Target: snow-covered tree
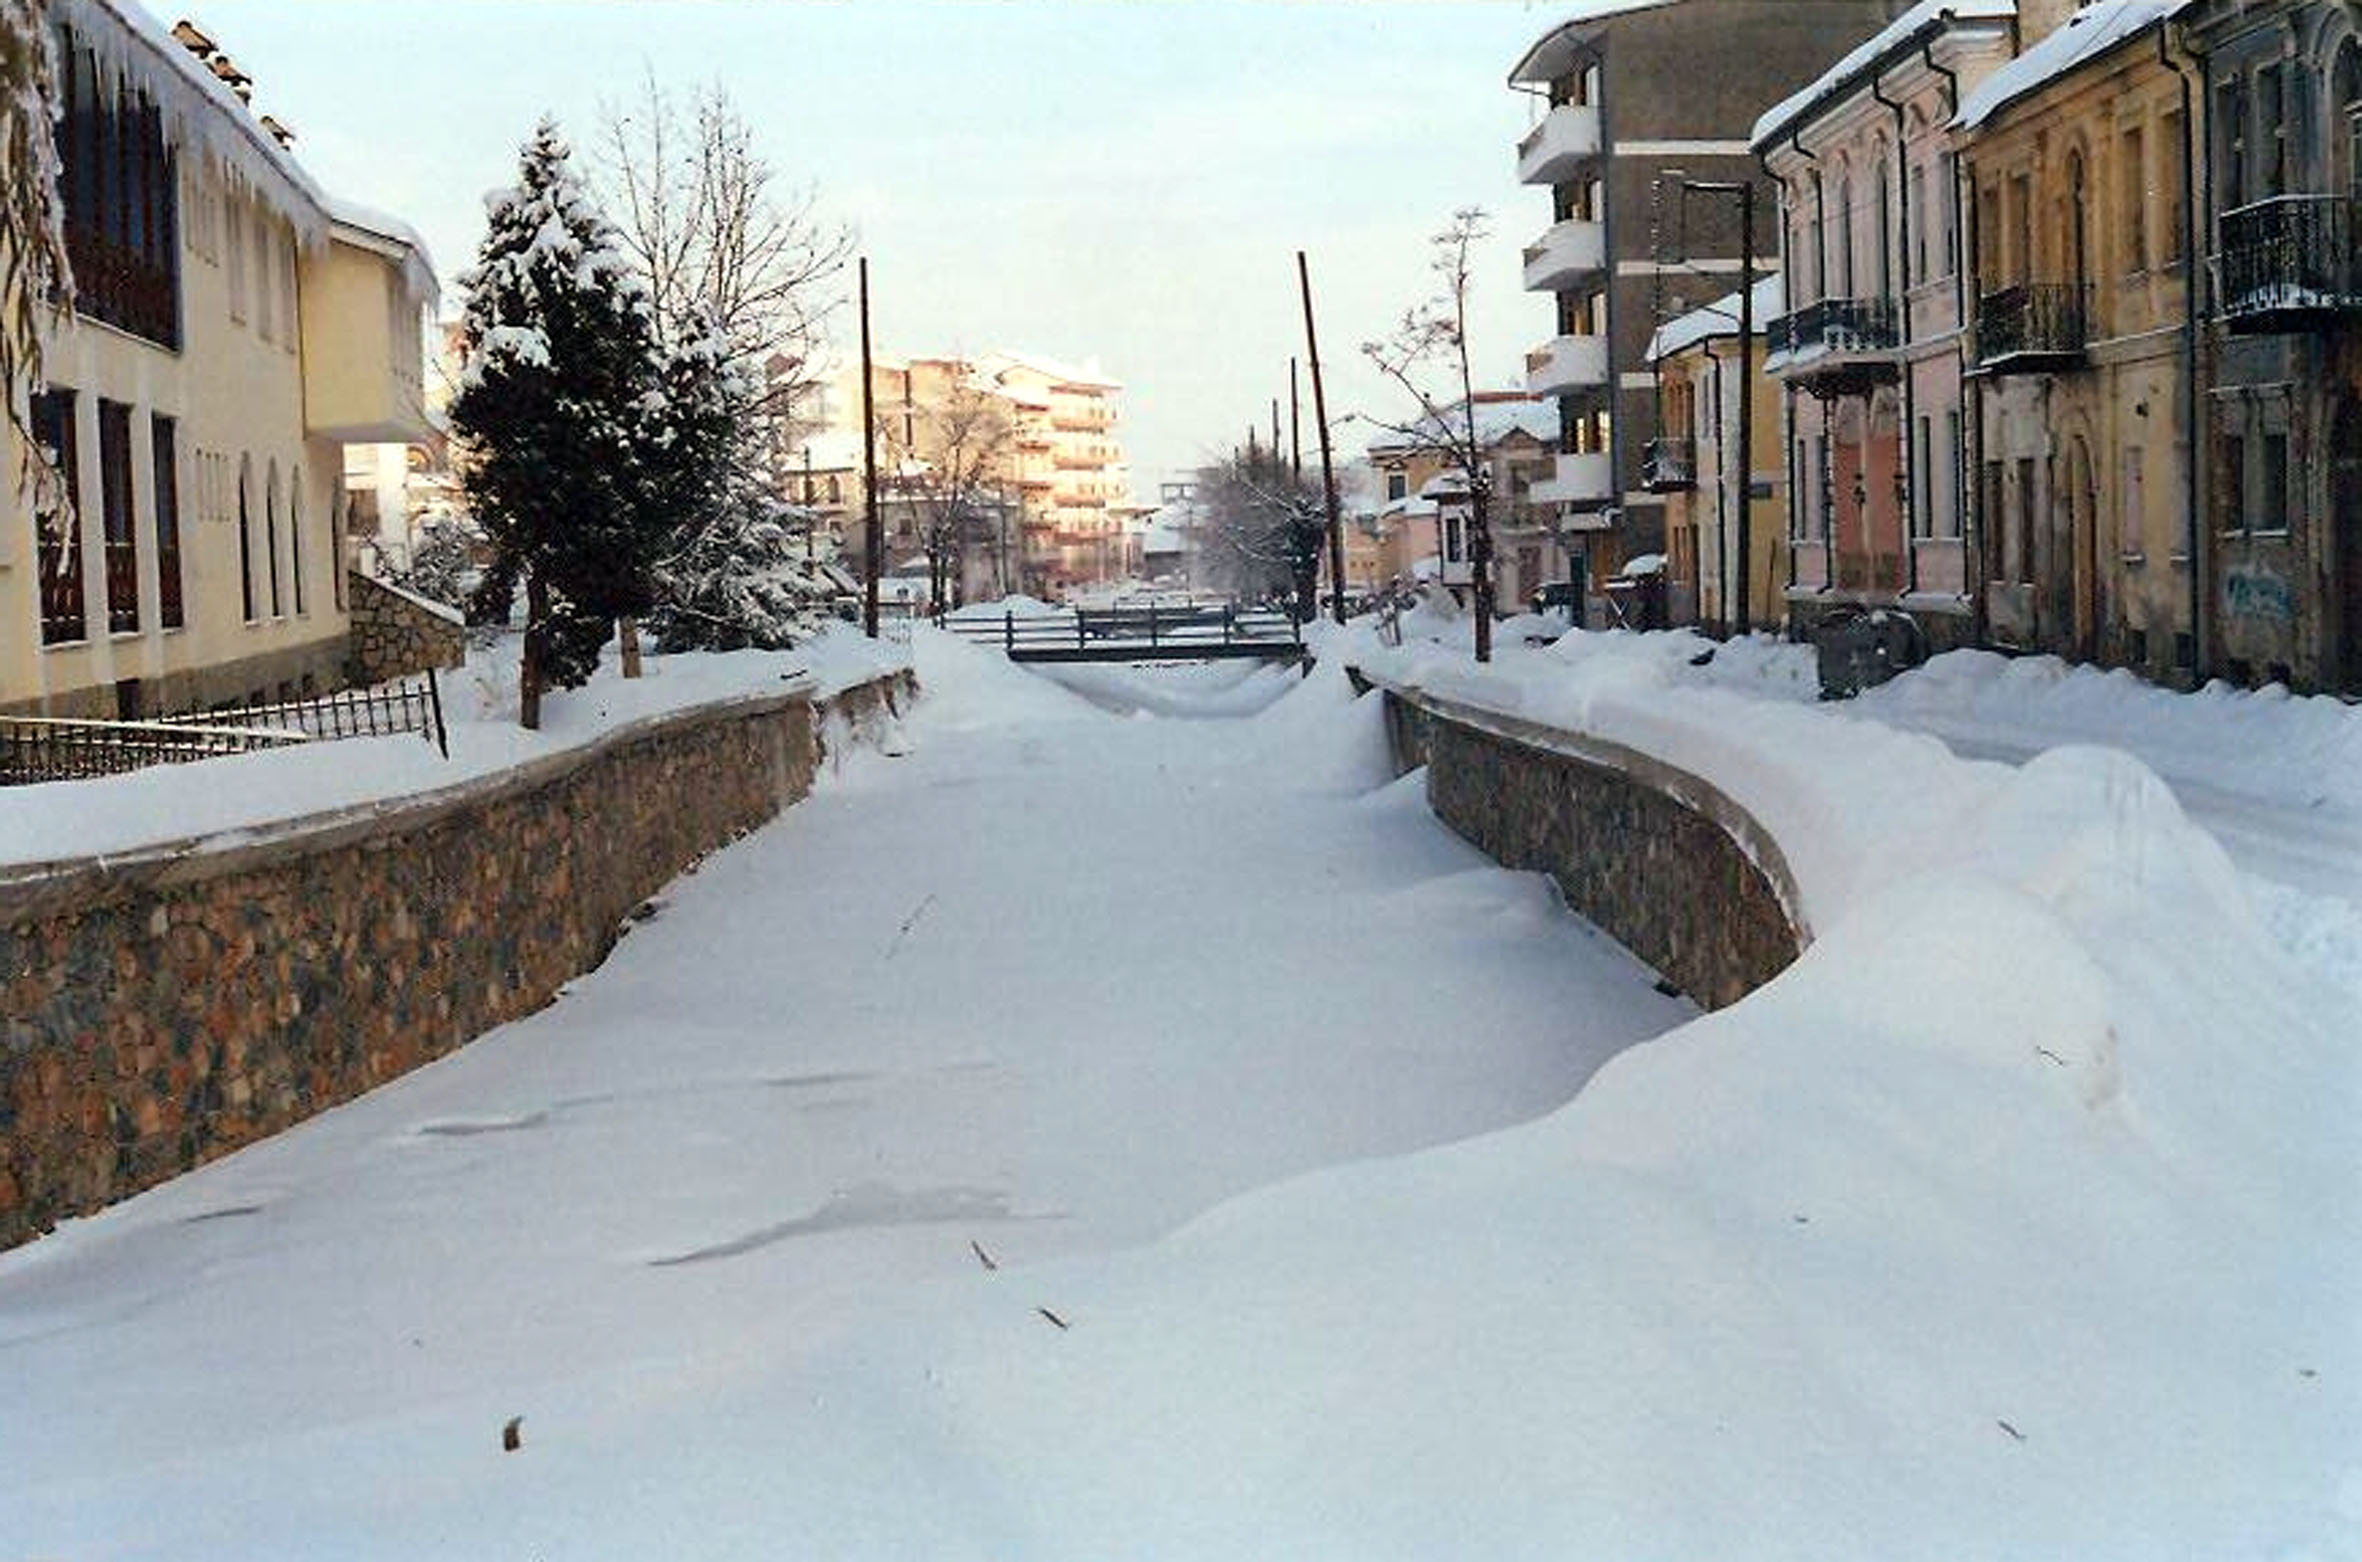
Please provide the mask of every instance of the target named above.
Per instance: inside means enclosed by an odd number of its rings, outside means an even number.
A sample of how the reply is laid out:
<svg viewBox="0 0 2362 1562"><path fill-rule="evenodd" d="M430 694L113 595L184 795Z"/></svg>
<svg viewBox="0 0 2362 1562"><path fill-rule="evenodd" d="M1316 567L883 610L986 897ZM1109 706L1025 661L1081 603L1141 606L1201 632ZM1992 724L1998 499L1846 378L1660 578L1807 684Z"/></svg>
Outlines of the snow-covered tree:
<svg viewBox="0 0 2362 1562"><path fill-rule="evenodd" d="M483 537L462 512L448 512L433 516L422 526L406 567L388 572L393 583L418 595L463 610L482 573Z"/></svg>
<svg viewBox="0 0 2362 1562"><path fill-rule="evenodd" d="M1259 599L1282 593L1293 597L1300 618L1316 614L1316 580L1325 529L1325 508L1319 485L1299 474L1276 449L1260 447L1251 437L1246 447L1221 464L1200 470L1195 501L1201 517L1199 568L1212 583L1242 598Z"/></svg>
<svg viewBox="0 0 2362 1562"><path fill-rule="evenodd" d="M0 167L7 171L4 193L0 193L0 389L5 395L7 425L16 437L23 464L14 477L20 488L35 490L35 510L48 513L59 508L43 490L50 481L30 425L30 396L40 380L42 346L48 311L70 288L56 187L58 160L52 131L56 75L44 0L0 0Z"/></svg>
<svg viewBox="0 0 2362 1562"><path fill-rule="evenodd" d="M648 621L659 646L666 650L784 648L817 631L831 585L792 554L790 533L810 530L811 516L795 513L774 498L758 461L762 440L755 387L709 312L694 308L676 324L659 356L662 397L643 430L643 454L655 500L666 521L665 544L655 566L656 600Z"/></svg>
<svg viewBox="0 0 2362 1562"><path fill-rule="evenodd" d="M469 295L461 326L462 370L449 417L464 448L461 484L493 554L473 609L478 618L502 616L520 584L528 603L519 718L536 727L542 688L578 686L588 678L616 619L646 613L664 524L643 453L647 425L665 412L647 289L615 230L593 203L554 121L545 117L522 148L519 185L488 198L488 231L475 268L462 279Z"/></svg>

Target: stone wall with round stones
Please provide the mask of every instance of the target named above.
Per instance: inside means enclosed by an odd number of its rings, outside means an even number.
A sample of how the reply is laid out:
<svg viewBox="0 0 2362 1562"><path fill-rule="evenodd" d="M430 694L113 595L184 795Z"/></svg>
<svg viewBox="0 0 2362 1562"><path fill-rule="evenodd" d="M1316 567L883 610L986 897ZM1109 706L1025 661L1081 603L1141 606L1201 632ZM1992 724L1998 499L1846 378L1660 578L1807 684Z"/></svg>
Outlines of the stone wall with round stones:
<svg viewBox="0 0 2362 1562"><path fill-rule="evenodd" d="M549 1002L561 984L601 963L634 908L672 878L806 794L827 741L860 741L916 690L907 672L816 703L807 689L675 713L620 728L597 743L438 793L212 842L182 842L124 856L0 869L0 1247L10 1246L349 1099Z"/></svg>

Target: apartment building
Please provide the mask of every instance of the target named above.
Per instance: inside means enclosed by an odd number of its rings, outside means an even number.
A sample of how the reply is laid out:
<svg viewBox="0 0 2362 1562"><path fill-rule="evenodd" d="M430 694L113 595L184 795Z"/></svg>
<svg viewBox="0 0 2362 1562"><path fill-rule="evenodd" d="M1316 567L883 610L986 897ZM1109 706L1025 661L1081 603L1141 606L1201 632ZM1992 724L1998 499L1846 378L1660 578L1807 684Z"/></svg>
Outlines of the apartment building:
<svg viewBox="0 0 2362 1562"><path fill-rule="evenodd" d="M2189 239L2185 78L2169 61L2163 29L2176 0L2104 0L2055 28L1965 96L1953 128L1969 228L1970 331L1963 346L1978 513L1982 516L1970 583L1989 644L2132 668L2158 681L2187 680L2195 670L2197 605L2190 495Z"/></svg>
<svg viewBox="0 0 2362 1562"><path fill-rule="evenodd" d="M1018 409L1019 485L1024 496L1025 584L1036 595L1055 596L1074 586L1120 578L1126 571L1125 514L1131 504L1116 401L1123 387L1093 367L1069 365L1034 355L999 353L983 358L978 367L983 378Z"/></svg>
<svg viewBox="0 0 2362 1562"><path fill-rule="evenodd" d="M1660 383L1660 435L1649 443L1643 482L1666 501L1667 608L1671 620L1735 628L1741 623L1740 572L1746 570L1745 626L1777 629L1785 617L1783 594L1788 574L1785 487L1775 474L1742 485L1738 478L1740 418L1748 419L1749 467L1776 473L1781 435L1779 399L1774 383L1762 373L1769 323L1784 313L1782 280L1776 273L1755 282L1745 338L1737 291L1666 323L1651 340L1648 359ZM1742 503L1748 524L1739 524Z"/></svg>
<svg viewBox="0 0 2362 1562"><path fill-rule="evenodd" d="M1830 58L1876 30L1893 12L1892 0L1591 0L1536 40L1509 72L1510 86L1534 95L1538 118L1517 149L1519 179L1549 191L1552 221L1523 252L1523 285L1554 300L1554 332L1529 356L1526 390L1557 402L1559 427L1552 469L1533 497L1554 509L1548 528L1568 573L1604 580L1631 559L1665 550L1665 499L1642 480L1645 445L1659 434L1657 381L1645 357L1650 337L1661 323L1712 301L1737 285L1742 250L1738 201L1727 195L1684 192L1683 181L1731 184L1758 178L1748 128L1767 104L1819 74ZM1775 247L1773 202L1756 203L1754 248L1767 257Z"/></svg>
<svg viewBox="0 0 2362 1562"><path fill-rule="evenodd" d="M1965 503L1966 433L1960 354L1963 255L1950 128L1963 97L2016 54L2020 18L2014 0L1922 0L1756 120L1749 142L1779 186L1780 265L1788 310L1770 325L1766 372L1781 386L1789 518L1787 603L1792 629L1808 634L1833 621L1878 608L1906 612L1930 651L1971 644L1977 637Z"/></svg>
<svg viewBox="0 0 2362 1562"><path fill-rule="evenodd" d="M147 713L341 683L347 645L342 477L345 444L424 440L422 319L436 288L423 246L399 223L327 197L239 95L245 79L191 28L177 38L124 0L52 0L64 111L56 131L66 244L76 283L75 314L55 319L31 421L65 502L42 515L9 490L0 522L0 709L61 715ZM13 471L21 452L0 443L0 462Z"/></svg>
<svg viewBox="0 0 2362 1562"><path fill-rule="evenodd" d="M2362 210L2362 16L2344 0L2194 0L2177 12L2175 63L2204 107L2198 179L2203 257L2192 281L2203 291L2204 326L2197 343L2200 463L2194 558L2200 615L2197 671L2239 682L2282 681L2295 687L2362 693Z"/></svg>

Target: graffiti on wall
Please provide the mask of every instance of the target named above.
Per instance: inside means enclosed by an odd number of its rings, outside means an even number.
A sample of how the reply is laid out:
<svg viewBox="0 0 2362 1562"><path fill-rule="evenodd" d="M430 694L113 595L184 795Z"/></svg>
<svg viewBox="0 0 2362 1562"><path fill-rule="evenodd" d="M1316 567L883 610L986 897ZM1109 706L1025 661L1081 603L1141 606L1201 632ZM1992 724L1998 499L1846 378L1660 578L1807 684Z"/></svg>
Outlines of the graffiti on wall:
<svg viewBox="0 0 2362 1562"><path fill-rule="evenodd" d="M2224 606L2232 616L2259 618L2281 623L2291 622L2295 615L2294 595L2288 581L2276 572L2250 566L2227 571L2224 581Z"/></svg>

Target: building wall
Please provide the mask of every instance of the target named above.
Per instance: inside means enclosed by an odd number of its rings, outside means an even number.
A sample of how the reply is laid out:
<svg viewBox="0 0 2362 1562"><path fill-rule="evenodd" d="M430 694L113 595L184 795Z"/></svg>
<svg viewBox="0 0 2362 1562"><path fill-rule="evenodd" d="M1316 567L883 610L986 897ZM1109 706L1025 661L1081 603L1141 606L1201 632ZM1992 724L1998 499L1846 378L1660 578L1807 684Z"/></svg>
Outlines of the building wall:
<svg viewBox="0 0 2362 1562"><path fill-rule="evenodd" d="M1615 524L1585 540L1590 575L1604 578L1633 556L1665 550L1664 499L1642 489L1642 446L1657 434L1658 396L1646 362L1646 345L1658 324L1732 290L1739 274L1738 210L1731 196L1660 196L1659 185L1677 172L1700 181L1745 181L1760 178L1745 141L1756 116L1813 77L1903 7L1894 0L1683 0L1679 4L1602 19L1579 30L1586 44L1547 88L1552 101L1570 101L1584 90L1584 74L1595 67L1606 162L1581 171L1577 184L1597 179L1607 234L1608 274L1583 284L1606 292L1611 388L1606 398L1570 397L1563 402L1562 449L1595 449L1599 430L1585 421L1603 410L1616 473ZM1757 202L1754 245L1760 257L1777 251L1773 201ZM1564 183L1551 191L1555 210L1563 210L1576 192ZM1562 331L1573 297L1563 292L1554 299Z"/></svg>
<svg viewBox="0 0 2362 1562"><path fill-rule="evenodd" d="M2299 688L2362 692L2362 405L2362 279L2351 236L2362 228L2362 16L2336 0L2289 0L2271 7L2203 0L2182 18L2191 47L2202 56L2205 103L2201 191L2206 325L2201 345L2200 673L2247 683L2278 679ZM2321 308L2272 309L2270 295L2234 294L2226 262L2236 236L2226 213L2288 211L2296 202L2333 217L2345 234L2342 267L2329 246L2300 242L2281 252L2279 278ZM2322 262L2345 284L2324 286Z"/></svg>
<svg viewBox="0 0 2362 1562"><path fill-rule="evenodd" d="M1989 640L1996 644L2130 667L2160 681L2188 678L2194 653L2184 363L2186 211L2181 209L2181 83L2158 58L2154 35L2146 36L2008 107L1960 145L1966 184L1978 209L2001 217L1979 231L1970 293L1985 301L2019 285L2088 287L2089 346L2083 360L2057 372L2011 373L2006 358L1987 363L1999 346L1980 303L1968 352L1983 369L1970 380L1983 490L2001 501L1983 519L1977 570ZM2021 223L2010 205L2023 198L2034 208Z"/></svg>

